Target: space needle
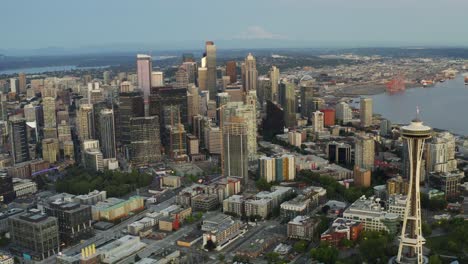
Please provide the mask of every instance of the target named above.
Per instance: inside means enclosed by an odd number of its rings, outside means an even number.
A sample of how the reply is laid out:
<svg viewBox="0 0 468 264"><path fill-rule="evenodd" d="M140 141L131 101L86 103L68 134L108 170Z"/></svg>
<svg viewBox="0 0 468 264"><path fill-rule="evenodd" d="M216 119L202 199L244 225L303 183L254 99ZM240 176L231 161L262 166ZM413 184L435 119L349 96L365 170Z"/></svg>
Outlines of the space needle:
<svg viewBox="0 0 468 264"><path fill-rule="evenodd" d="M423 244L426 242L422 235L422 223L421 214L420 191L421 165L425 141L431 137L432 132L431 128L423 124L419 117L419 109L417 109L417 117L409 125L401 127L401 133L403 138L407 143L408 147L409 169L409 187L403 221L398 251L397 255L392 262L397 263L412 263L423 264L428 262L428 258L423 255Z"/></svg>

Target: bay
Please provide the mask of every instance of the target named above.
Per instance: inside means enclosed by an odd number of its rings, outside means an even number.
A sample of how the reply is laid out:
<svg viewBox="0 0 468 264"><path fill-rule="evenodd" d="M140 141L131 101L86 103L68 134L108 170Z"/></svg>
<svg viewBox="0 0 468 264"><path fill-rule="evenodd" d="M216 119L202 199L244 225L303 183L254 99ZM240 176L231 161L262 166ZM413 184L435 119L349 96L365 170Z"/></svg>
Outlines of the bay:
<svg viewBox="0 0 468 264"><path fill-rule="evenodd" d="M374 113L380 114L385 118L390 120L394 123L409 123L416 115L416 108L419 107L422 121L434 128L446 130L459 135L468 135L468 85L464 85L464 77L460 73L456 78L424 88L411 88L402 93L392 94L385 93L372 96L374 103Z"/></svg>

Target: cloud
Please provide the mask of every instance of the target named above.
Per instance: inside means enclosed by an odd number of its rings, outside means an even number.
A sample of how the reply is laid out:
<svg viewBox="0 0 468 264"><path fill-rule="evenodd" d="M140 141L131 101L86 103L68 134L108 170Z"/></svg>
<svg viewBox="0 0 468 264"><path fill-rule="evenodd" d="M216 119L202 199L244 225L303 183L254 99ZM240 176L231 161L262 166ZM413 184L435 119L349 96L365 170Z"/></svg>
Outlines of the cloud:
<svg viewBox="0 0 468 264"><path fill-rule="evenodd" d="M270 32L263 28L263 27L254 25L256 26L250 26L244 31L240 33L237 37L239 39L285 39L286 37L281 35Z"/></svg>

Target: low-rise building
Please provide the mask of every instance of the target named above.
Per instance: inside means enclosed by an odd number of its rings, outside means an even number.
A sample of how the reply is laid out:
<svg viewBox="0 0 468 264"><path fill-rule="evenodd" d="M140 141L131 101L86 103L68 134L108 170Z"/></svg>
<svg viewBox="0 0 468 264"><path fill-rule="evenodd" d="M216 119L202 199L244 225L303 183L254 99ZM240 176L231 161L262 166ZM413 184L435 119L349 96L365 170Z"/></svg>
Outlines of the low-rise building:
<svg viewBox="0 0 468 264"><path fill-rule="evenodd" d="M181 181L179 176L165 175L167 176L164 176L160 177L160 184L161 188L172 188L170 189L179 188L181 185Z"/></svg>
<svg viewBox="0 0 468 264"><path fill-rule="evenodd" d="M452 172L433 172L429 173L429 181L432 186L445 193L446 198L458 197L460 194L460 184L464 176L464 172L460 171L454 171Z"/></svg>
<svg viewBox="0 0 468 264"><path fill-rule="evenodd" d="M0 264L13 264L15 263L14 260L13 256L10 255L5 253L0 253Z"/></svg>
<svg viewBox="0 0 468 264"><path fill-rule="evenodd" d="M399 216L401 220L403 220L406 207L407 197L404 195L390 195L388 199L387 206L387 210L389 213L393 213L398 215Z"/></svg>
<svg viewBox="0 0 468 264"><path fill-rule="evenodd" d="M272 198L268 197L263 197L265 198L250 199L245 201L245 216L250 217L255 217L263 219L269 218L270 217L273 210L273 202Z"/></svg>
<svg viewBox="0 0 468 264"><path fill-rule="evenodd" d="M215 225L212 220L206 227L205 224L205 220L203 223L202 230L204 230L203 239L203 246L207 245L210 241L218 247L223 245L232 239L233 239L243 232L244 227L244 223L238 220L233 220L231 216L227 216L221 221L215 223Z"/></svg>
<svg viewBox="0 0 468 264"><path fill-rule="evenodd" d="M74 197L75 201L80 203L83 204L90 205L94 205L99 202L106 200L107 196L107 195L106 191L101 191L95 190L88 193L89 194L82 195L78 195Z"/></svg>
<svg viewBox="0 0 468 264"><path fill-rule="evenodd" d="M37 261L41 261L58 253L60 250L58 221L55 217L51 217L41 213L41 211L37 209L32 209L25 213L15 215L9 218L9 231L12 243L12 251L22 255L24 259L28 259Z"/></svg>
<svg viewBox="0 0 468 264"><path fill-rule="evenodd" d="M13 208L8 210L0 212L0 233L5 233L9 231L8 218L17 214L23 213L24 211L23 209L19 208Z"/></svg>
<svg viewBox="0 0 468 264"><path fill-rule="evenodd" d="M155 218L145 217L133 223L132 223L127 226L128 233L135 236L144 236L141 234L146 234L146 232L144 231L151 230L156 224Z"/></svg>
<svg viewBox="0 0 468 264"><path fill-rule="evenodd" d="M291 200L284 202L280 205L280 213L282 218L290 220L294 218L299 215L306 215L310 212L312 207L312 200L303 195L300 195L295 198Z"/></svg>
<svg viewBox="0 0 468 264"><path fill-rule="evenodd" d="M13 178L13 188L17 198L18 198L26 196L31 195L37 192L37 185L34 181L27 179Z"/></svg>
<svg viewBox="0 0 468 264"><path fill-rule="evenodd" d="M127 217L130 213L139 211L144 209L144 201L142 197L138 196L133 196L126 200L115 198L109 198L92 206L92 216L93 220L115 221L122 218Z"/></svg>
<svg viewBox="0 0 468 264"><path fill-rule="evenodd" d="M241 256L253 259L260 257L260 255L264 253L275 244L286 239L281 235L265 231L260 232L262 233L257 234L241 245L236 252L235 252L237 256Z"/></svg>
<svg viewBox="0 0 468 264"><path fill-rule="evenodd" d="M133 236L127 235L116 240L99 248L98 250L101 254L102 263L117 263L118 261L135 253L146 247L146 244L140 241L140 238L137 236Z"/></svg>
<svg viewBox="0 0 468 264"><path fill-rule="evenodd" d="M90 237L93 235L92 220L91 211L91 207L87 205L82 205L75 202L68 202L64 200L54 200L44 207L46 214L57 218L59 227L60 241L68 245L73 244Z"/></svg>
<svg viewBox="0 0 468 264"><path fill-rule="evenodd" d="M192 198L191 203L192 209L195 211L208 211L216 209L219 205L218 195L214 194L200 194Z"/></svg>
<svg viewBox="0 0 468 264"><path fill-rule="evenodd" d="M295 239L311 241L313 238L314 233L317 225L318 225L319 221L310 217L306 216L296 216L293 220L289 221L287 225L287 234L288 238Z"/></svg>
<svg viewBox="0 0 468 264"><path fill-rule="evenodd" d="M223 212L228 214L232 214L237 216L239 217L244 215L245 213L245 200L243 196L241 195L233 195L223 201Z"/></svg>
<svg viewBox="0 0 468 264"><path fill-rule="evenodd" d="M398 214L388 212L382 207L380 203L380 199L372 197L367 198L364 196L357 200L351 205L343 212L343 218L358 221L362 223L364 230L369 231L386 231L392 234L396 233L398 224L400 223L400 219Z"/></svg>
<svg viewBox="0 0 468 264"><path fill-rule="evenodd" d="M336 218L333 222L328 230L321 234L321 241L324 241L336 247L339 247L342 240L347 239L352 241L356 241L359 237L360 234L363 229L362 223L353 220L341 218Z"/></svg>

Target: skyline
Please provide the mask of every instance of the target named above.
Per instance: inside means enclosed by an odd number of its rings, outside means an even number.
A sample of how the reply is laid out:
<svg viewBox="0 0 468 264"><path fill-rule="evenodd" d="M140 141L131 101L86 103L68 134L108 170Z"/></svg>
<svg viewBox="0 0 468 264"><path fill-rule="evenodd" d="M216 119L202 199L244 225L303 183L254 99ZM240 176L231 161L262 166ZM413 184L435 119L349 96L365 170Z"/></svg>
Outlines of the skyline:
<svg viewBox="0 0 468 264"><path fill-rule="evenodd" d="M21 16L16 12L6 12L0 18L0 33L5 37L0 45L0 51L15 51L53 48L71 50L108 48L126 50L142 47L177 49L186 49L195 46L202 46L205 40L213 40L226 48L254 48L258 47L281 48L296 47L403 46L467 46L468 35L457 27L467 20L464 10L468 7L468 2L457 0L442 1L430 0L377 2L368 0L349 1L339 0L332 1L316 0L276 0L272 1L260 0L252 2L241 0L230 6L211 0L193 2L157 1L145 1L132 2L120 0L92 2L88 0L77 2L65 2L54 0L35 1L25 0L2 2L5 10L22 10Z"/></svg>

